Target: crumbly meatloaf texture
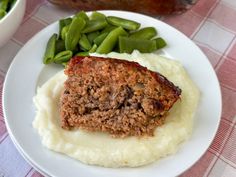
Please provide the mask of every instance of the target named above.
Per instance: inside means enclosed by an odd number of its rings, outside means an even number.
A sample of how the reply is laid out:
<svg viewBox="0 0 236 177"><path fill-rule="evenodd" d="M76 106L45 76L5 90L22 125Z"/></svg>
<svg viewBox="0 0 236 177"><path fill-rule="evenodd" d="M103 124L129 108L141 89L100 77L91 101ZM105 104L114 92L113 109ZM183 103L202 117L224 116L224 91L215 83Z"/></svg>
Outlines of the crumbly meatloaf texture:
<svg viewBox="0 0 236 177"><path fill-rule="evenodd" d="M139 136L153 136L156 127L163 124L167 112L180 97L181 90L159 73L151 71L135 62L131 62L117 59L96 57L75 57L70 61L65 70L65 73L68 77L64 84L64 90L61 96L60 104L61 124L62 128L67 129L73 129L78 128L90 131L108 132L114 137Z"/></svg>

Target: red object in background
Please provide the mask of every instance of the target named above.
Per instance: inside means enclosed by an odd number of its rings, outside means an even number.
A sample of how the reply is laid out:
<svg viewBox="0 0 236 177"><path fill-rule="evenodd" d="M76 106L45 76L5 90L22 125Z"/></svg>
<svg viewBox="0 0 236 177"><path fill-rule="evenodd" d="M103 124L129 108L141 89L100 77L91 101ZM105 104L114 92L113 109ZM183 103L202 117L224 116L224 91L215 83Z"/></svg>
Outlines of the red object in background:
<svg viewBox="0 0 236 177"><path fill-rule="evenodd" d="M198 1L196 0L47 0L50 2L59 5L63 7L67 7L75 9L84 10L100 10L104 9L115 10L124 10L138 12L147 14L152 15L163 15L181 13L185 12L188 9L194 4Z"/></svg>

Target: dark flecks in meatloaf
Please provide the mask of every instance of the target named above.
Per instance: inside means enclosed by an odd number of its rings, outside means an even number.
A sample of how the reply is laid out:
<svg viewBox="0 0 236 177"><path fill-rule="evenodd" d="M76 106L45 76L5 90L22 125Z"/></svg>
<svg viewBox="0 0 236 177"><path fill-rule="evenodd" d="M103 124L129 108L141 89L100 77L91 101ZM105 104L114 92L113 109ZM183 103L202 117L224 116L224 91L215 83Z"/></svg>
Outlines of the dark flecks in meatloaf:
<svg viewBox="0 0 236 177"><path fill-rule="evenodd" d="M168 111L179 98L181 90L163 76L158 73L148 70L137 63L117 59L93 57L74 57L70 62L65 70L65 74L69 76L64 85L64 91L61 96L60 108L61 118L61 124L62 128L67 129L81 128L90 131L96 131L107 132L116 137L137 136L141 136L145 135L152 136L156 127L162 124Z"/></svg>

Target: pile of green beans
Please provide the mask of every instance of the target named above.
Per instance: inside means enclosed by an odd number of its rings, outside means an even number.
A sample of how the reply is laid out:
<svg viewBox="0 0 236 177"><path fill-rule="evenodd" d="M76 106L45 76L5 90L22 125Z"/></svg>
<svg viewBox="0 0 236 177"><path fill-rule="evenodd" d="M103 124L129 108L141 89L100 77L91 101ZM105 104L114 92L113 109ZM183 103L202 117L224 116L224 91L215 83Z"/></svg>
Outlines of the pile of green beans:
<svg viewBox="0 0 236 177"><path fill-rule="evenodd" d="M64 19L59 20L59 34L53 34L48 41L43 60L44 64L55 63L64 65L74 56L87 56L91 53L95 53L106 54L110 52L114 51L122 53L131 53L135 50L138 50L142 53L150 53L162 48L166 46L166 42L161 37L157 37L157 30L153 27L147 27L140 29L141 24L137 22L131 20L113 16L106 16L99 12L94 11L89 18L83 10L72 17Z"/></svg>
<svg viewBox="0 0 236 177"><path fill-rule="evenodd" d="M13 9L12 8L16 2L16 0L0 0L0 20L11 10L9 9Z"/></svg>

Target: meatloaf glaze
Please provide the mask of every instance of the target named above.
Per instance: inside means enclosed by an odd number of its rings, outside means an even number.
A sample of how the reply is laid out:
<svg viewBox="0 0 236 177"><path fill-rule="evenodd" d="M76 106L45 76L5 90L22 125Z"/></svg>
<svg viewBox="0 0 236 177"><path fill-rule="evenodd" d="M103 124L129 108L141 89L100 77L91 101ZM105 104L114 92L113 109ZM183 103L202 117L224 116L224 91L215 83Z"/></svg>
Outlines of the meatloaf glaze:
<svg viewBox="0 0 236 177"><path fill-rule="evenodd" d="M123 60L108 58L94 57L75 57L71 59L65 70L65 73L68 77L64 84L64 90L61 96L60 103L61 125L63 129L72 129L79 128L90 131L108 132L114 137L139 136L152 136L156 127L163 124L167 112L180 97L181 90L159 73L151 71L135 62L131 62Z"/></svg>

